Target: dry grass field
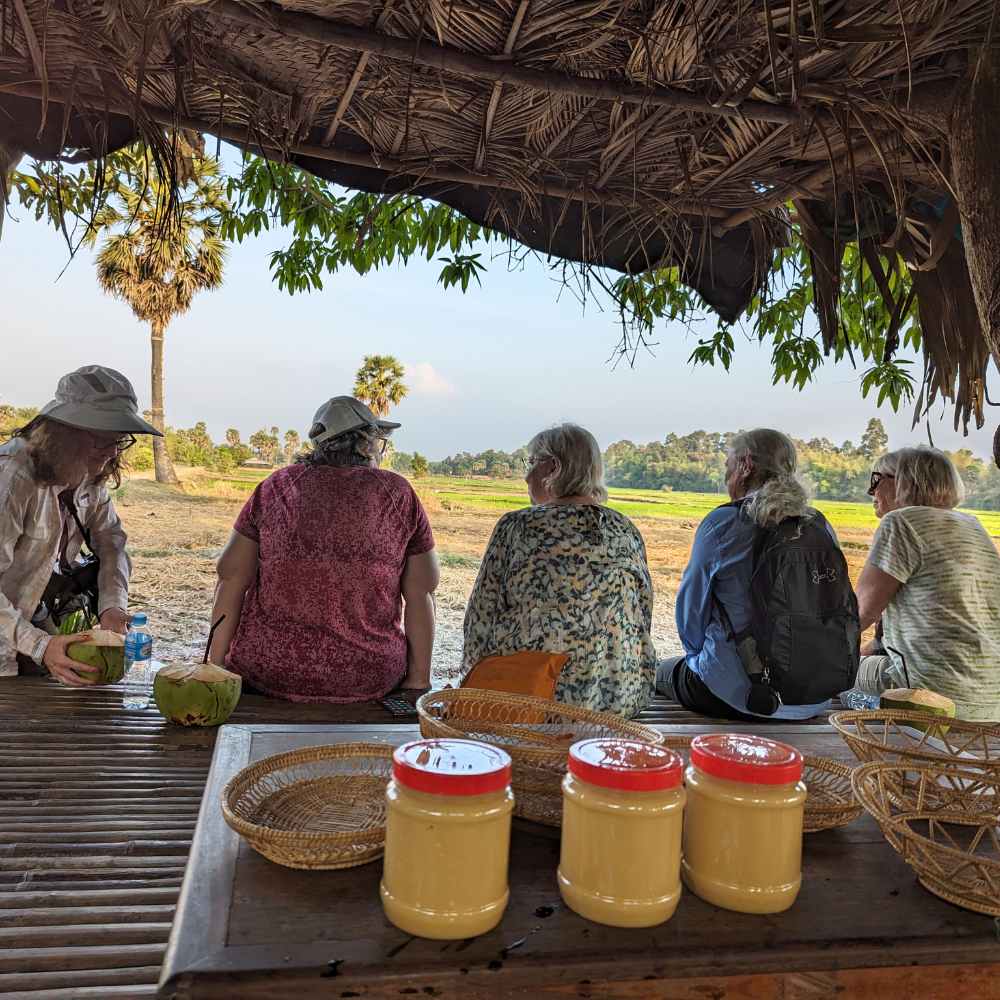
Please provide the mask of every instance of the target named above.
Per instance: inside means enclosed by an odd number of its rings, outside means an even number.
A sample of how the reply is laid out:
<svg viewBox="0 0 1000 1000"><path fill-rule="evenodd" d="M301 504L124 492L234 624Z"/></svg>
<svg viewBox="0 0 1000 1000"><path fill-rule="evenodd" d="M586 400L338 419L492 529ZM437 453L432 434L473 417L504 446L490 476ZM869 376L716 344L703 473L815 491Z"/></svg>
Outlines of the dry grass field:
<svg viewBox="0 0 1000 1000"><path fill-rule="evenodd" d="M156 656L162 660L198 656L205 645L214 584L214 562L246 497L262 476L248 472L222 480L200 470L181 470L181 488L162 487L141 475L124 484L116 502L128 532L134 565L132 596L134 606L148 611L156 640ZM461 653L461 628L465 604L494 523L504 511L527 503L522 483L451 480L431 478L417 484L432 522L442 563L442 583L438 593L438 636L435 649L435 676L443 680L454 675ZM644 536L657 596L653 631L658 650L664 655L679 650L673 619L673 597L689 553L695 529L702 515L720 501L720 497L612 490L612 504L630 514ZM861 569L870 541L874 519L861 505L841 504L826 512L836 526L854 575Z"/></svg>

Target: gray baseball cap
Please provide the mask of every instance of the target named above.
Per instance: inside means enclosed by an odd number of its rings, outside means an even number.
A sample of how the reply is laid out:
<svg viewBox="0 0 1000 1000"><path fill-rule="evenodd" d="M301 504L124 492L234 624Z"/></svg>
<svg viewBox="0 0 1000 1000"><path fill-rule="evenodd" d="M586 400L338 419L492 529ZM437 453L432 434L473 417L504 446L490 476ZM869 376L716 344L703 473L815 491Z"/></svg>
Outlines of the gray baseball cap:
<svg viewBox="0 0 1000 1000"><path fill-rule="evenodd" d="M89 430L162 436L154 427L139 415L137 398L129 380L118 371L99 365L87 365L63 376L59 381L55 397L41 409L39 414L73 427Z"/></svg>
<svg viewBox="0 0 1000 1000"><path fill-rule="evenodd" d="M330 399L317 410L309 433L310 441L317 444L349 431L374 424L381 431L386 432L399 428L401 424L380 419L374 413L366 404L351 396L339 396Z"/></svg>

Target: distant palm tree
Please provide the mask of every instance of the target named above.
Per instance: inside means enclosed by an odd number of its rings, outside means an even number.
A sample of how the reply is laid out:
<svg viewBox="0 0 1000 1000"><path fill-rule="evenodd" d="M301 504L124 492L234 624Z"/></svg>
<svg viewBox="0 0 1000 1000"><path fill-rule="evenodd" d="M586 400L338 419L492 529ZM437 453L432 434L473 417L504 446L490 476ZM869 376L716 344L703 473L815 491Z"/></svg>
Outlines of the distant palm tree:
<svg viewBox="0 0 1000 1000"><path fill-rule="evenodd" d="M240 431L235 428L230 428L226 430L226 440L228 445L233 448L238 447L241 443L241 438Z"/></svg>
<svg viewBox="0 0 1000 1000"><path fill-rule="evenodd" d="M408 394L408 387L402 382L405 372L404 367L395 357L387 355L366 355L356 375L353 392L356 398L368 404L376 416L383 417L388 415L390 407L399 403Z"/></svg>
<svg viewBox="0 0 1000 1000"><path fill-rule="evenodd" d="M285 459L287 464L291 464L299 450L300 446L300 436L297 431L290 429L285 432L284 439L284 445Z"/></svg>
<svg viewBox="0 0 1000 1000"><path fill-rule="evenodd" d="M197 137L176 134L179 192L171 203L169 179L162 176L142 145L130 149L130 167L119 186L97 213L87 233L86 242L93 247L104 237L96 258L98 280L104 291L126 302L139 320L149 324L151 332L151 422L158 430L164 430L163 347L166 328L175 317L187 311L196 293L221 286L227 249L219 235L219 212L226 206L217 161L204 156ZM152 439L156 480L162 483L178 482L163 438Z"/></svg>

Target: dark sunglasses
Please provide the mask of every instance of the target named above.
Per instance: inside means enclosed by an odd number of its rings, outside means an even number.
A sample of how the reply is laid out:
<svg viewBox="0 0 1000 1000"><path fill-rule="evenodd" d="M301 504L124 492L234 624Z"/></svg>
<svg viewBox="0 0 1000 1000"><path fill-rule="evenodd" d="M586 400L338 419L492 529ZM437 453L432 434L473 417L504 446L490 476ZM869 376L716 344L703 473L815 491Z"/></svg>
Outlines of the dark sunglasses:
<svg viewBox="0 0 1000 1000"><path fill-rule="evenodd" d="M870 480L870 486L867 492L869 496L873 496L879 485L885 479L894 479L894 476L890 474L879 472L872 472Z"/></svg>

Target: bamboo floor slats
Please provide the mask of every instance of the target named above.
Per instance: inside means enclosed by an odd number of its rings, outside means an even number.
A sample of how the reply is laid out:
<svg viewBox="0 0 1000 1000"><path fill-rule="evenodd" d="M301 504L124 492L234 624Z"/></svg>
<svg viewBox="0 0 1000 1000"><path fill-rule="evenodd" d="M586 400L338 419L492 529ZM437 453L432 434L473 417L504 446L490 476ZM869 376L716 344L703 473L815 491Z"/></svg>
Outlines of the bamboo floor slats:
<svg viewBox="0 0 1000 1000"><path fill-rule="evenodd" d="M120 688L66 689L44 678L0 678L0 998L153 998L217 733L214 729L183 729L165 724L153 707L143 713L122 710ZM245 696L231 723L322 723L387 724L415 720L390 716L380 705L334 706L302 705ZM695 724L699 718L658 697L639 719L652 724Z"/></svg>
<svg viewBox="0 0 1000 1000"><path fill-rule="evenodd" d="M215 730L188 731L165 725L154 708L140 714L121 709L121 689L69 690L41 678L13 678L0 681L0 928L0 997L79 998L153 997L189 850L215 738Z"/></svg>

